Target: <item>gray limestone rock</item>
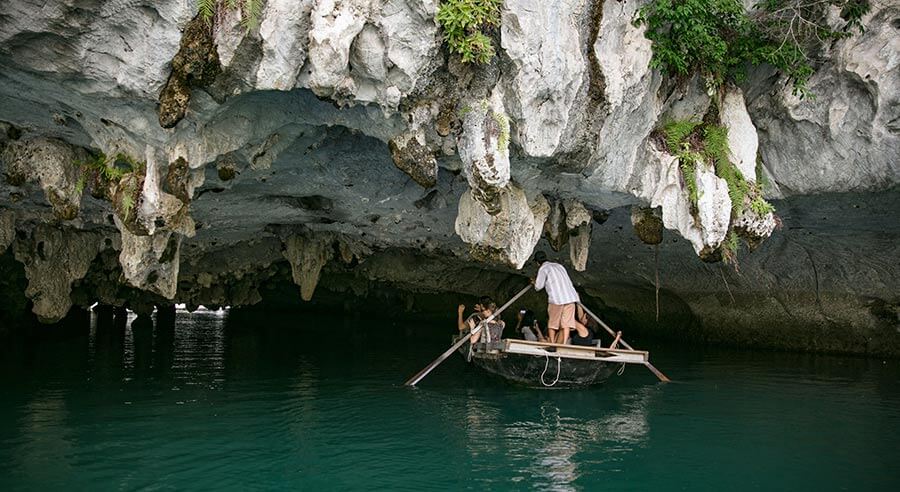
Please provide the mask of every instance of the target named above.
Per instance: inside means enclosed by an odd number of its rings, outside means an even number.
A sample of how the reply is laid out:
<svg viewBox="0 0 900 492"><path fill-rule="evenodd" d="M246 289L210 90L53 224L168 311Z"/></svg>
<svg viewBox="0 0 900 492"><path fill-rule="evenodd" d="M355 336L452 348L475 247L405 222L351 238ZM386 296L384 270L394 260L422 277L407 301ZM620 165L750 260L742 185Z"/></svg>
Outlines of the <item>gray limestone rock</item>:
<svg viewBox="0 0 900 492"><path fill-rule="evenodd" d="M6 250L12 242L15 237L15 215L11 210L0 209L0 254L6 251Z"/></svg>
<svg viewBox="0 0 900 492"><path fill-rule="evenodd" d="M116 218L116 222L119 227L121 235L121 249L119 260L126 282L133 286L159 295L167 299L174 299L177 289L180 260L180 252L182 236L170 231L158 231L151 235L137 235L132 233Z"/></svg>
<svg viewBox="0 0 900 492"><path fill-rule="evenodd" d="M555 2L536 0L511 0L504 3L501 24L501 46L514 65L503 80L506 103L515 127L513 138L528 156L549 157L555 154L560 145L560 141L569 124L569 119L584 81L587 63L583 52L579 26L587 2L583 0L566 0ZM542 36L535 36L534 32L541 32Z"/></svg>
<svg viewBox="0 0 900 492"><path fill-rule="evenodd" d="M457 145L464 172L472 191L472 196L481 203L489 214L499 213L501 206L499 202L502 192L510 181L509 140L509 124L499 93L495 92L490 100L473 101L463 106L462 111L463 130Z"/></svg>
<svg viewBox="0 0 900 492"><path fill-rule="evenodd" d="M331 245L330 237L308 237L300 235L293 235L284 240L284 257L290 262L294 283L300 287L301 297L305 302L311 300L317 286L322 268L332 258L333 252Z"/></svg>
<svg viewBox="0 0 900 492"><path fill-rule="evenodd" d="M25 186L0 180L0 208L21 229L56 227L78 202L78 216L64 226L121 239L120 267L132 295L216 304L258 302L261 282L290 276L281 245L291 232L330 239L324 250L294 247L292 258L309 298L318 278L341 292L369 295L388 283L404 291L463 292L504 291L546 231L554 249L569 243L574 279L584 291L639 318L652 273L647 259L656 249L633 238L629 210L633 204L658 208L665 228L658 243L664 298L712 339L790 345L790 339L751 324L753 317L797 327L798 346L873 353L874 346L895 347L896 331L887 321L897 303L897 227L899 170L897 5L877 2L863 22L867 30L828 45L809 85L817 98L800 100L770 68L754 67L740 89L727 92L719 115L729 130L733 161L775 201L778 214L732 216L722 180L706 170L700 172L701 204L692 211L677 161L653 145L654 131L673 119L703 118L712 102L701 80L672 81L650 68L651 44L631 20L645 2L505 1L499 30L490 33L498 53L489 65L467 66L446 54L434 16L438 3L430 0L267 0L259 28L247 33L234 12L226 13L211 38L191 35L196 4L179 0L106 2L8 0L0 20L0 145L14 149L35 141L46 142L33 152L58 154L51 166L30 158L13 165ZM143 179L129 178L136 190L76 198L57 143L132 157L148 165ZM720 244L730 222L744 237L759 238L786 224L752 253L740 250L741 277L731 276L697 260ZM116 303L126 298L113 284L120 278L107 249L96 283L98 296ZM570 201L607 213L595 225L569 216L561 203ZM172 79L174 100L170 129L160 127L159 95ZM217 59L223 71L207 87L203 60ZM675 336L690 335L673 322L655 329ZM176 56L183 45L200 47L195 56ZM51 294L64 307L63 284ZM343 261L321 262L336 251ZM125 215L126 194L135 208Z"/></svg>
<svg viewBox="0 0 900 492"><path fill-rule="evenodd" d="M474 190L464 193L460 200L455 228L457 233L463 241L471 245L472 256L486 261L509 265L521 269L532 253L543 232L543 226L551 209L543 195L538 195L529 200L525 192L511 183L500 190L497 197L498 209L495 213L489 213L481 203L476 199Z"/></svg>
<svg viewBox="0 0 900 492"><path fill-rule="evenodd" d="M81 179L80 163L87 161L88 155L84 150L56 139L39 138L23 139L8 142L0 153L0 159L7 182L13 185L21 185L27 183L35 183L40 186L56 217L62 220L72 220L78 215L84 182L80 190L78 184Z"/></svg>
<svg viewBox="0 0 900 492"><path fill-rule="evenodd" d="M65 316L72 304L70 293L73 282L85 276L92 261L105 244L101 234L41 224L29 230L25 230L13 244L13 250L16 259L24 265L28 284L25 294L34 302L33 311L43 323L52 323L60 320Z"/></svg>

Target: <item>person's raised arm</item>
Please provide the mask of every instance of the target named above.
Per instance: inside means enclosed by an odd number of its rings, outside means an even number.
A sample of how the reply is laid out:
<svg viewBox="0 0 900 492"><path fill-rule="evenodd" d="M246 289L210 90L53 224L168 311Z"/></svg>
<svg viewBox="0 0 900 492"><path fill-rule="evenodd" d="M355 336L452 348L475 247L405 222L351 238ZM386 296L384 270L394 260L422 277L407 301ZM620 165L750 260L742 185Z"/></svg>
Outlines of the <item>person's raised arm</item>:
<svg viewBox="0 0 900 492"><path fill-rule="evenodd" d="M461 304L458 307L458 316L457 320L458 324L458 330L461 332L465 330L466 326L466 325L463 319L463 314L465 310L465 305Z"/></svg>
<svg viewBox="0 0 900 492"><path fill-rule="evenodd" d="M543 265L539 268L537 276L534 282L534 287L536 291L542 290L544 288L547 276L547 269L543 268Z"/></svg>

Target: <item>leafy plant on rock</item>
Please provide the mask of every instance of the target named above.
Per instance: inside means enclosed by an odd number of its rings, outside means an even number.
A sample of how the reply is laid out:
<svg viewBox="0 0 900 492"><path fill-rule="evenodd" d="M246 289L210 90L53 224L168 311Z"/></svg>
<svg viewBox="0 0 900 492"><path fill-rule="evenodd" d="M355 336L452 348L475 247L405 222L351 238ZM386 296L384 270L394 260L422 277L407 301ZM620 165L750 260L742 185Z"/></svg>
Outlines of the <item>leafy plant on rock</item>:
<svg viewBox="0 0 900 492"><path fill-rule="evenodd" d="M746 65L768 63L787 76L793 83L795 94L808 94L806 83L814 71L814 54L826 42L852 35L853 31L862 31L861 19L870 9L869 0L763 0L748 14L740 0L653 0L638 10L634 24L647 26L645 36L653 42L651 66L674 76L686 77L698 72L711 88L721 87L725 81L738 82L744 78ZM840 8L841 25L832 25L827 12L832 7Z"/></svg>
<svg viewBox="0 0 900 492"><path fill-rule="evenodd" d="M732 217L740 217L749 199L752 210L762 216L774 211L774 207L762 198L761 186L749 183L739 169L729 160L728 133L727 128L710 123L702 123L691 120L672 121L664 126L661 133L668 152L678 158L682 175L692 207L696 210L699 197L696 182L696 169L699 164L706 163L714 167L716 175L726 181L732 206Z"/></svg>
<svg viewBox="0 0 900 492"><path fill-rule="evenodd" d="M485 64L489 62L495 53L490 37L484 31L500 26L500 9L503 0L443 0L440 5L435 18L437 22L443 29L443 37L451 52L460 55L462 63L474 63Z"/></svg>
<svg viewBox="0 0 900 492"><path fill-rule="evenodd" d="M218 24L224 12L230 10L239 10L241 17L241 25L248 31L258 27L264 0L197 0L198 11L200 16L206 21L211 24Z"/></svg>

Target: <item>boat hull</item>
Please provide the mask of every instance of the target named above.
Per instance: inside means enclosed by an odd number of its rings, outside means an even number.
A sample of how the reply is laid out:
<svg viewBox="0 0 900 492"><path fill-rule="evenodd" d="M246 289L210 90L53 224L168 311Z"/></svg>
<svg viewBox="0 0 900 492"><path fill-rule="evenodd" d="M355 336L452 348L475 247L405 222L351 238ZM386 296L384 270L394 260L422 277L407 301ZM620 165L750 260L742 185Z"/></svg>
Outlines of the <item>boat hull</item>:
<svg viewBox="0 0 900 492"><path fill-rule="evenodd" d="M581 387L601 384L620 368L621 364L594 360L575 359L555 356L551 353L538 355L511 353L500 350L481 351L476 347L469 362L482 370L515 383L531 387ZM469 346L465 345L459 349L459 353L468 360Z"/></svg>

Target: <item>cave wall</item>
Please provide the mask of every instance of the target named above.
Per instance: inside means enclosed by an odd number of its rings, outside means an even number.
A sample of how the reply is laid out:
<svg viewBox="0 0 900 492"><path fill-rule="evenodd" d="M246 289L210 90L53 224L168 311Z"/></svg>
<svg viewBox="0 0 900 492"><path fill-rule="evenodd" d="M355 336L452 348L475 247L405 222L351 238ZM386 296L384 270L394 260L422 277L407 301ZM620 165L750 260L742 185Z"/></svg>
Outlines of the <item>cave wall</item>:
<svg viewBox="0 0 900 492"><path fill-rule="evenodd" d="M236 12L225 12L212 27L197 17L194 3L179 0L118 2L63 0L43 9L30 0L5 1L0 19L0 246L23 264L31 310L43 321L61 320L71 305L103 304L141 306L179 302L237 306L261 303L267 286L286 275L301 287L296 301L344 291L364 299L379 288L417 295L508 295L514 279L527 277L529 256L540 248L564 263L587 296L652 334L743 345L858 353L899 354L897 185L900 180L898 5L879 2L863 20L866 31L828 45L809 85L816 98L798 99L785 79L766 67L755 67L741 85L727 87L719 108L720 123L728 128L733 160L775 206L777 212L733 218L725 183L711 171L700 176L702 199L693 210L676 159L657 144L653 131L669 120L705 117L714 103L700 79L671 81L650 68L651 44L631 19L644 2L505 0L499 29L491 33L498 55L485 65L466 65L447 52L434 19L437 3L428 0L266 1L258 29L244 29ZM660 321L656 321L654 246L646 243L631 208L651 211L666 232L659 232ZM703 262L721 259L728 232L737 224L755 224L759 233L738 250L738 268ZM104 176L95 162L119 170Z"/></svg>

